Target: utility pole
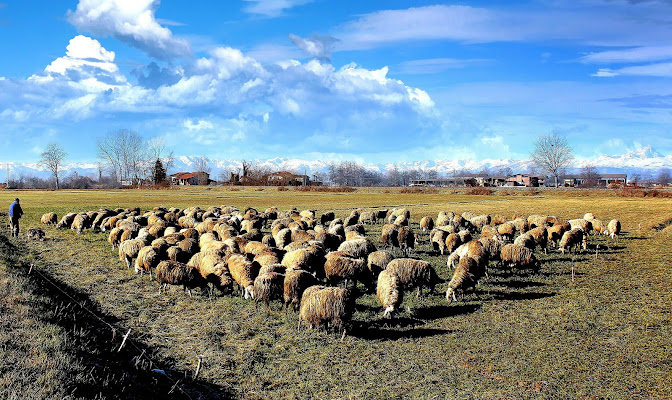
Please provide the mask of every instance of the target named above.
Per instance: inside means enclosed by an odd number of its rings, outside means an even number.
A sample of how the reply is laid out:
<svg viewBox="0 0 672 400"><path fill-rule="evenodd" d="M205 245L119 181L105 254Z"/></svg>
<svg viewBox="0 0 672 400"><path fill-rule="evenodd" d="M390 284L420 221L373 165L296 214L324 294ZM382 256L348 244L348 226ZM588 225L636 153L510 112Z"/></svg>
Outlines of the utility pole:
<svg viewBox="0 0 672 400"><path fill-rule="evenodd" d="M6 184L6 188L8 189L10 188L9 181L10 174L9 171L9 163L7 163L6 166L7 177Z"/></svg>

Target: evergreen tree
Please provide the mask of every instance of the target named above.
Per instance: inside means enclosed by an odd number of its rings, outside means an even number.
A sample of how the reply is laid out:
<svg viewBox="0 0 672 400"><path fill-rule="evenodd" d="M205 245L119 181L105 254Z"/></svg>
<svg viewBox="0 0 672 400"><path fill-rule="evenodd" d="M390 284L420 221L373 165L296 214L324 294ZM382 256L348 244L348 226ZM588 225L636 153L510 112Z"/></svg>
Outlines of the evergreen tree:
<svg viewBox="0 0 672 400"><path fill-rule="evenodd" d="M154 184L165 182L167 177L165 168L164 168L163 164L159 158L157 158L152 172Z"/></svg>

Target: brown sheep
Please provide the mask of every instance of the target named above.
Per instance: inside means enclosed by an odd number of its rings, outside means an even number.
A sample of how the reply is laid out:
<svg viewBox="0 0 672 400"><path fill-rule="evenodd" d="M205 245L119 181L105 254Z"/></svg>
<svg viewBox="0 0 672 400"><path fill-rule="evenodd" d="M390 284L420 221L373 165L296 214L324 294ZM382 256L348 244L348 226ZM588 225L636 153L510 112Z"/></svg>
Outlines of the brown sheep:
<svg viewBox="0 0 672 400"><path fill-rule="evenodd" d="M539 226L528 231L526 234L530 235L534 240L535 244L543 249L545 254L547 254L548 234L546 226Z"/></svg>
<svg viewBox="0 0 672 400"><path fill-rule="evenodd" d="M449 254L453 252L463 243L460 236L455 233L451 233L446 236L445 243L445 251Z"/></svg>
<svg viewBox="0 0 672 400"><path fill-rule="evenodd" d="M204 279L208 282L213 284L215 288L225 293L232 291L233 279L227 266L225 259L217 255L211 254L197 253L191 258L187 264L196 268Z"/></svg>
<svg viewBox="0 0 672 400"><path fill-rule="evenodd" d="M457 301L455 294L458 289L461 289L463 293L470 288L475 288L478 281L482 276L481 269L476 261L470 257L462 257L459 262L448 285L448 288L446 292L446 299L448 302Z"/></svg>
<svg viewBox="0 0 672 400"><path fill-rule="evenodd" d="M438 252L442 255L444 255L446 251L446 240L449 234L445 231L440 229L435 229L430 235L430 241L432 245L435 252Z"/></svg>
<svg viewBox="0 0 672 400"><path fill-rule="evenodd" d="M515 227L517 232L521 234L526 233L529 228L528 222L527 219L521 218L515 218L512 222L512 223Z"/></svg>
<svg viewBox="0 0 672 400"><path fill-rule="evenodd" d="M381 271L385 270L390 261L394 260L394 256L389 251L385 250L381 250L370 253L367 258L367 266L370 272L374 277L378 275Z"/></svg>
<svg viewBox="0 0 672 400"><path fill-rule="evenodd" d="M497 226L497 232L501 235L504 240L508 242L512 240L515 234L516 228L513 222L506 222Z"/></svg>
<svg viewBox="0 0 672 400"><path fill-rule="evenodd" d="M576 248L578 250L581 245L585 250L587 246L586 241L586 235L584 231L580 228L575 228L564 233L558 247L564 255L566 249L570 253L572 248Z"/></svg>
<svg viewBox="0 0 672 400"><path fill-rule="evenodd" d="M324 265L325 275L328 283L332 285L344 280L346 281L346 287L348 281L360 281L368 289L372 289L372 278L365 259L352 257L339 251L326 254L326 261Z"/></svg>
<svg viewBox="0 0 672 400"><path fill-rule="evenodd" d="M377 286L377 297L383 308L383 317L392 318L403 300L403 291L397 275L392 270L384 270L378 275Z"/></svg>
<svg viewBox="0 0 672 400"><path fill-rule="evenodd" d="M253 298L255 302L255 307L259 301L264 301L268 312L270 312L270 302L273 300L281 300L283 296L283 285L285 276L275 272L267 272L257 276L254 280L253 291Z"/></svg>
<svg viewBox="0 0 672 400"><path fill-rule="evenodd" d="M159 255L155 249L151 246L146 246L141 248L135 260L135 268L134 268L136 275L138 272L142 275L140 276L144 275L144 272L149 272L151 278L151 269L156 268L156 267L160 261Z"/></svg>
<svg viewBox="0 0 672 400"><path fill-rule="evenodd" d="M121 261L125 261L127 268L131 268L132 263L133 259L137 257L140 250L150 242L144 238L137 238L139 239L134 239L123 242L119 245L119 258Z"/></svg>
<svg viewBox="0 0 672 400"><path fill-rule="evenodd" d="M258 264L260 268L269 265L280 264L282 259L282 255L275 251L267 251L256 255L253 259L253 263Z"/></svg>
<svg viewBox="0 0 672 400"><path fill-rule="evenodd" d="M282 249L292 241L291 237L292 235L292 231L288 228L284 228L280 230L279 230L275 236L274 234L274 239L278 248Z"/></svg>
<svg viewBox="0 0 672 400"><path fill-rule="evenodd" d="M298 326L300 327L303 320L313 328L319 327L324 324L329 323L338 331L343 330L341 340L346 336L347 328L354 306L354 298L347 289L335 287L312 286L305 291L301 301Z"/></svg>
<svg viewBox="0 0 672 400"><path fill-rule="evenodd" d="M338 250L337 249L343 241L343 238L337 235L327 232L321 232L316 235L315 240L322 243L327 250L332 251Z"/></svg>
<svg viewBox="0 0 672 400"><path fill-rule="evenodd" d="M398 240L401 251L402 250L403 254L407 256L414 249L415 245L415 236L411 228L407 226L402 226L398 232Z"/></svg>
<svg viewBox="0 0 672 400"><path fill-rule="evenodd" d="M207 282L200 274L196 268L182 263L170 260L162 261L156 266L156 281L160 284L159 291L165 291L168 284L175 285L182 285L191 298L191 289L198 287L204 288L207 287Z"/></svg>
<svg viewBox="0 0 672 400"><path fill-rule="evenodd" d="M41 219L41 223L44 224L57 224L58 220L57 218L57 214L53 212L49 212L42 215Z"/></svg>
<svg viewBox="0 0 672 400"><path fill-rule="evenodd" d="M398 238L398 231L400 226L393 224L385 224L382 228L381 235L381 239L383 248L392 248L399 247Z"/></svg>
<svg viewBox="0 0 672 400"><path fill-rule="evenodd" d="M427 232L431 231L434 227L434 221L432 217L430 216L426 216L420 219L420 226L423 232Z"/></svg>
<svg viewBox="0 0 672 400"><path fill-rule="evenodd" d="M416 297L419 297L424 286L429 287L430 293L434 291L434 287L439 281L438 275L432 266L426 261L407 258L400 258L391 261L387 266L386 270L391 270L397 275L401 284L408 288L417 287L417 292Z"/></svg>
<svg viewBox="0 0 672 400"><path fill-rule="evenodd" d="M244 297L246 299L254 298L254 294L253 290L254 286L254 280L258 274L259 268L244 256L239 254L234 254L229 257L227 262L230 273L234 280L239 286L241 289L241 293Z"/></svg>
<svg viewBox="0 0 672 400"><path fill-rule="evenodd" d="M558 247L560 241L564 233L566 232L564 224L555 224L547 229L548 239L548 241L552 243L557 247Z"/></svg>
<svg viewBox="0 0 672 400"><path fill-rule="evenodd" d="M74 219L77 214L75 213L69 213L65 215L61 218L61 219L57 225L57 228L61 229L65 229L70 228Z"/></svg>
<svg viewBox="0 0 672 400"><path fill-rule="evenodd" d="M286 253L283 258L281 264L288 268L295 268L308 270L308 271L322 275L324 272L325 252L323 248L316 244L310 244L308 247L299 249Z"/></svg>
<svg viewBox="0 0 672 400"><path fill-rule="evenodd" d="M305 270L290 268L286 270L285 275L283 289L283 296L285 311L291 303L293 311L297 311L301 302L302 295L307 288L318 284L319 282L315 276Z"/></svg>
<svg viewBox="0 0 672 400"><path fill-rule="evenodd" d="M501 261L503 266L511 269L515 268L519 269L528 268L532 268L534 272L538 272L540 268L540 264L534 255L531 249L526 247L514 244L507 244L502 249L500 256Z"/></svg>

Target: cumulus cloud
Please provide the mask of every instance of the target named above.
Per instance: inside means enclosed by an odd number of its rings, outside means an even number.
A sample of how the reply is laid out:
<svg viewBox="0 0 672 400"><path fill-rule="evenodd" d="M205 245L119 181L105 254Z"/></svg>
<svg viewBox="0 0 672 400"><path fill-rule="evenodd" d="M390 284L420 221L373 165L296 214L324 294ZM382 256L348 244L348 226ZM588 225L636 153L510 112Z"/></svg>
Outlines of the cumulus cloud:
<svg viewBox="0 0 672 400"><path fill-rule="evenodd" d="M204 120L200 120L199 119L197 123L195 123L190 119L188 119L183 122L183 125L187 130L192 131L211 130L215 127L214 126L211 122Z"/></svg>
<svg viewBox="0 0 672 400"><path fill-rule="evenodd" d="M282 15L287 10L294 7L310 3L314 0L244 0L251 4L243 10L251 14L259 15L267 17L277 17Z"/></svg>
<svg viewBox="0 0 672 400"><path fill-rule="evenodd" d="M290 34L289 37L292 42L293 43L306 54L311 57L315 58L319 60L330 61L331 59L331 53L333 46L339 39L329 36L314 35L309 38L302 38L294 34Z"/></svg>
<svg viewBox="0 0 672 400"><path fill-rule="evenodd" d="M111 36L143 51L153 57L160 59L169 59L190 54L190 45L186 40L174 37L169 29L161 26L155 17L155 12L159 4L159 0L136 0L132 1L120 0L80 0L75 11L68 11L67 20L78 29L93 33L94 35Z"/></svg>

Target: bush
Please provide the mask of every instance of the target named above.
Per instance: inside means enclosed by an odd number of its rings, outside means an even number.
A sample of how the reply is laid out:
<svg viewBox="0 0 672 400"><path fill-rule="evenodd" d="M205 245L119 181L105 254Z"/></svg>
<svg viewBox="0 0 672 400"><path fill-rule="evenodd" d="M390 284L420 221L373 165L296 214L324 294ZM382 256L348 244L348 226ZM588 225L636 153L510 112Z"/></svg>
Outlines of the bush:
<svg viewBox="0 0 672 400"><path fill-rule="evenodd" d="M615 193L619 197L633 197L642 198L646 197L661 198L672 198L672 192L668 191L656 190L649 190L634 188L626 188Z"/></svg>
<svg viewBox="0 0 672 400"><path fill-rule="evenodd" d="M283 186L278 186L277 189L277 191L281 192L283 191L287 191L287 187Z"/></svg>
<svg viewBox="0 0 672 400"><path fill-rule="evenodd" d="M477 187L470 188L466 190L466 194L471 195L491 195L495 192L493 190L485 187L479 187L481 186Z"/></svg>
<svg viewBox="0 0 672 400"><path fill-rule="evenodd" d="M408 187L410 188L402 188L399 192L399 193L406 194L436 194L439 192L438 189L434 188Z"/></svg>
<svg viewBox="0 0 672 400"><path fill-rule="evenodd" d="M342 193L349 193L357 191L352 187L340 187L318 186L299 186L294 189L300 192L319 192Z"/></svg>

